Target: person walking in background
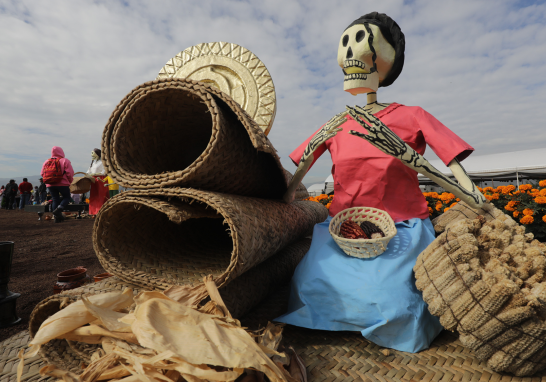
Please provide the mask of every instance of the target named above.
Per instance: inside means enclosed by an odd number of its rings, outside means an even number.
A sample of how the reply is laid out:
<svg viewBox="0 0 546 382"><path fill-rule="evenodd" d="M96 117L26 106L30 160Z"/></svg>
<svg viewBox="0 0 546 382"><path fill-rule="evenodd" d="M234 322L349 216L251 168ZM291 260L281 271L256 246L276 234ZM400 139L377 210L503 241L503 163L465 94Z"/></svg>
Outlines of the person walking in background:
<svg viewBox="0 0 546 382"><path fill-rule="evenodd" d="M56 224L64 220L63 211L70 201L70 192L69 187L72 182L74 173L70 160L66 159L63 149L57 146L53 146L51 153L51 158L45 161L42 167L41 174L43 181L51 194L53 200L52 205L52 209ZM62 195L62 202L60 199Z"/></svg>
<svg viewBox="0 0 546 382"><path fill-rule="evenodd" d="M6 187L4 193L5 200L4 205L5 203L5 209L12 209L15 201L15 197L17 192L17 185L13 179L6 185Z"/></svg>
<svg viewBox="0 0 546 382"><path fill-rule="evenodd" d="M19 184L20 199L19 208L20 210L24 209L25 205L29 203L33 187L31 183L29 183L27 178L23 178L23 182Z"/></svg>
<svg viewBox="0 0 546 382"><path fill-rule="evenodd" d="M31 201L32 203L30 204L39 204L38 186L34 186L34 188Z"/></svg>
<svg viewBox="0 0 546 382"><path fill-rule="evenodd" d="M0 209L3 208L3 203L4 197L5 187L3 184L0 188Z"/></svg>
<svg viewBox="0 0 546 382"><path fill-rule="evenodd" d="M43 180L43 178L39 178L40 184L38 188L38 204L40 204L46 201L47 193L46 185Z"/></svg>
<svg viewBox="0 0 546 382"><path fill-rule="evenodd" d="M6 205L5 209L13 209L13 204L15 203L15 199L17 192L18 187L14 180L12 179L5 188L4 195L6 199L5 205Z"/></svg>
<svg viewBox="0 0 546 382"><path fill-rule="evenodd" d="M21 196L20 192L16 183L15 184L16 193L14 202L11 208L16 210L19 205L21 197Z"/></svg>

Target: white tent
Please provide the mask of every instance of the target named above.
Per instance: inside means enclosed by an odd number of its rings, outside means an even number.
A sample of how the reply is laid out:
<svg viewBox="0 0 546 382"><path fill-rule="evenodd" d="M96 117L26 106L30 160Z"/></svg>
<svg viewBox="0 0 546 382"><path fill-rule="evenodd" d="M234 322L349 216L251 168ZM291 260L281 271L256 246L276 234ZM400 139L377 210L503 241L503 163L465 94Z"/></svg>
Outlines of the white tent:
<svg viewBox="0 0 546 382"><path fill-rule="evenodd" d="M519 186L519 179L546 179L546 148L536 149L487 155L471 155L461 163L469 175L475 182L484 181L500 181L515 180ZM430 161L430 163L445 175L453 178L453 174L449 169L440 159ZM430 185L436 184L423 175L418 174L419 183L422 185Z"/></svg>
<svg viewBox="0 0 546 382"><path fill-rule="evenodd" d="M314 184L308 187L307 190L310 196L317 196L323 193L324 187L324 183L317 183L319 184Z"/></svg>

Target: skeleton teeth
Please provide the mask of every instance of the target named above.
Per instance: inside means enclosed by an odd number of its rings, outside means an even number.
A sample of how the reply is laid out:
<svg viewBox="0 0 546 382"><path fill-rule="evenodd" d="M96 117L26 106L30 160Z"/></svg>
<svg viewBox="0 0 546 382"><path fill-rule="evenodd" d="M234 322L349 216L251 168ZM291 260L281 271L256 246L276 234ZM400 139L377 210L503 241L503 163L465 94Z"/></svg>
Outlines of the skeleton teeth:
<svg viewBox="0 0 546 382"><path fill-rule="evenodd" d="M366 80L367 78L367 74L357 73L353 73L355 74L349 74L345 76L344 81L357 80Z"/></svg>
<svg viewBox="0 0 546 382"><path fill-rule="evenodd" d="M345 60L344 64L344 68L355 67L362 68L360 69L365 69L366 66L365 63L359 60L353 59L349 59L351 60Z"/></svg>

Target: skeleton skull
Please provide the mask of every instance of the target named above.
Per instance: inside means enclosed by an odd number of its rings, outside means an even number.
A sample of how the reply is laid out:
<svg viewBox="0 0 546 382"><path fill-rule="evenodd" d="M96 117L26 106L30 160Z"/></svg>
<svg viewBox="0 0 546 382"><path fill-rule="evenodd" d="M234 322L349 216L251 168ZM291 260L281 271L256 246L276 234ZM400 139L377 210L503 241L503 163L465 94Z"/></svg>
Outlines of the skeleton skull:
<svg viewBox="0 0 546 382"><path fill-rule="evenodd" d="M96 160L100 159L100 158L94 150L93 152L92 150L91 155L92 160Z"/></svg>
<svg viewBox="0 0 546 382"><path fill-rule="evenodd" d="M345 30L341 37L339 44L337 60L345 75L344 82L344 90L349 92L353 95L377 91L380 83L388 74L394 62L395 56L395 50L384 37L378 26L370 23L354 25Z"/></svg>

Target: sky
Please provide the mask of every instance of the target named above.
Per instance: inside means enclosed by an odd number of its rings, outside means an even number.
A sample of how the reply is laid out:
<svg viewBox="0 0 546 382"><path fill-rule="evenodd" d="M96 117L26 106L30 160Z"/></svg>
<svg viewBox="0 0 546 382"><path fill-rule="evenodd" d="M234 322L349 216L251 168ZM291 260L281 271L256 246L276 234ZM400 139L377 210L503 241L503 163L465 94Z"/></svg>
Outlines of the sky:
<svg viewBox="0 0 546 382"><path fill-rule="evenodd" d="M343 74L337 63L338 42L344 29L361 15L374 11L386 13L399 24L406 37L406 61L401 75L391 86L378 89L378 101L423 107L476 149L473 156L546 147L546 5L544 1L470 0L385 0L377 1L288 0L228 1L222 0L180 1L80 1L0 0L0 178L37 175L54 145L61 146L77 171L86 171L91 161L90 154L93 148L100 147L103 128L118 102L135 86L155 78L167 61L186 48L203 42L224 41L242 45L258 56L270 71L276 89L277 107L276 118L269 136L287 170L296 170L287 156L326 121L349 105L366 103L365 94L355 97L343 91ZM303 180L306 185L323 181L330 173L332 163L326 152ZM429 148L424 156L428 159L438 158Z"/></svg>

